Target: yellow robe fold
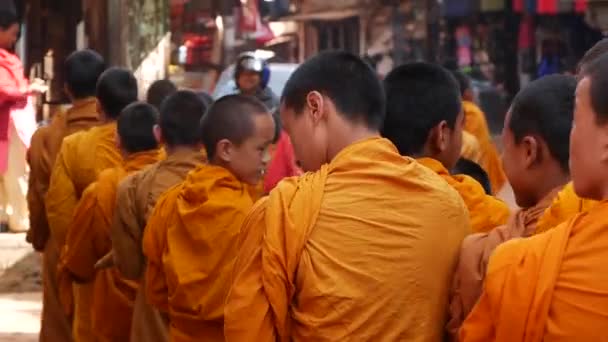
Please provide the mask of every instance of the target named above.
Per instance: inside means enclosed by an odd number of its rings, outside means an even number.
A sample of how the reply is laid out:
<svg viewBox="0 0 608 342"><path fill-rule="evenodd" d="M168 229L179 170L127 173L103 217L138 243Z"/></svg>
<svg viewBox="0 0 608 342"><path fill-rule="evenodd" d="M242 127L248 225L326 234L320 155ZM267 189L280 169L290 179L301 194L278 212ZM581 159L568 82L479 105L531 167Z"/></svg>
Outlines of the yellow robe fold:
<svg viewBox="0 0 608 342"><path fill-rule="evenodd" d="M190 172L183 183L171 189L160 198L145 227L143 246L147 259L146 280L146 294L150 303L169 314L171 341L224 341L224 305L230 284L230 278L238 248L237 241L242 223L253 204L246 186L238 180L227 170L221 167L209 165L203 165Z"/></svg>
<svg viewBox="0 0 608 342"><path fill-rule="evenodd" d="M606 339L606 332L602 327L608 326L608 272L604 272L608 253L608 202L602 202L590 210L546 232L527 239L514 239L498 247L490 259L481 297L464 323L460 333L460 342L480 341L520 341L524 342L541 341L602 341Z"/></svg>
<svg viewBox="0 0 608 342"><path fill-rule="evenodd" d="M465 116L465 122L464 129L476 137L480 145L482 152L481 165L488 174L493 191L495 195L501 190L507 181L506 176L502 167L500 156L492 139L485 115L477 105L472 102L467 101L463 101L463 109Z"/></svg>
<svg viewBox="0 0 608 342"><path fill-rule="evenodd" d="M52 171L50 183L46 196L46 209L51 239L60 252L63 248L68 228L71 222L76 207L85 189L96 180L101 171L122 164L122 158L115 141L116 123L112 122L70 135L64 139ZM74 288L75 301L73 331L75 342L92 340L91 319L89 312L93 292L92 284L77 284ZM61 293L61 297L69 297L69 293ZM56 263L48 267L58 267Z"/></svg>
<svg viewBox="0 0 608 342"><path fill-rule="evenodd" d="M481 185L474 179L465 175L450 175L448 170L438 161L430 158L421 158L417 161L427 167L439 175L459 193L467 206L469 212L472 231L477 233L482 232L487 232L506 223L510 215L510 211L507 205L502 201L492 196L487 195Z"/></svg>
<svg viewBox="0 0 608 342"><path fill-rule="evenodd" d="M532 207L519 210L509 221L506 225L498 227L487 233L480 233L467 236L462 243L459 261L454 276L450 301L450 320L446 326L452 340L457 340L458 331L467 316L479 298L484 280L489 259L497 246L511 239L532 236L536 229L538 219L549 206L558 193L559 189L555 189L548 194L538 203Z"/></svg>
<svg viewBox="0 0 608 342"><path fill-rule="evenodd" d="M536 233L541 233L555 227L580 213L586 212L597 204L599 202L580 198L574 191L573 183L569 182L552 202L551 205L544 213L538 221Z"/></svg>
<svg viewBox="0 0 608 342"><path fill-rule="evenodd" d="M463 130L462 144L461 151L461 157L474 162L480 165L482 158L482 152L481 147L476 137L469 133Z"/></svg>
<svg viewBox="0 0 608 342"><path fill-rule="evenodd" d="M157 161L158 151L154 150L134 154L126 159L123 166L104 170L96 181L86 189L76 209L67 237L60 263L60 283L69 290L72 281L85 282L93 282L93 299L90 309L93 333L96 341L128 341L130 336L130 326L133 310L133 303L137 289L137 283L124 279L115 268L106 269L95 272L94 266L97 261L112 249L110 237L110 227L114 214L116 202L116 190L119 182L130 173L135 172Z"/></svg>
<svg viewBox="0 0 608 342"><path fill-rule="evenodd" d="M77 132L82 131L99 124L95 97L75 101L72 107L65 112L58 112L53 118L49 125L39 128L33 136L27 156L30 169L28 192L27 196L30 222L27 239L37 251L43 251L42 269L43 287L43 304L40 335L40 342L63 342L72 340L71 323L60 304L56 270L59 260L60 248L58 242L50 237L49 225L47 219L45 197L49 187L51 174L58 152L65 137Z"/></svg>
<svg viewBox="0 0 608 342"><path fill-rule="evenodd" d="M402 157L389 141L381 138L370 138L350 145L317 172L283 180L268 196L257 203L243 225L230 293L226 302L224 328L227 341L441 341L445 322L449 285L461 241L470 231L467 209L458 193L432 171L409 158Z"/></svg>
<svg viewBox="0 0 608 342"><path fill-rule="evenodd" d="M168 333L168 325L158 311L148 304L145 295L145 284L144 280L145 260L142 248L144 228L159 196L170 188L182 182L189 172L206 161L205 156L198 150L187 148L181 148L154 165L130 176L120 183L117 192L117 204L112 227L112 240L115 264L122 275L129 279L140 281L135 301L133 317L131 328L131 342L164 342L169 340Z"/></svg>

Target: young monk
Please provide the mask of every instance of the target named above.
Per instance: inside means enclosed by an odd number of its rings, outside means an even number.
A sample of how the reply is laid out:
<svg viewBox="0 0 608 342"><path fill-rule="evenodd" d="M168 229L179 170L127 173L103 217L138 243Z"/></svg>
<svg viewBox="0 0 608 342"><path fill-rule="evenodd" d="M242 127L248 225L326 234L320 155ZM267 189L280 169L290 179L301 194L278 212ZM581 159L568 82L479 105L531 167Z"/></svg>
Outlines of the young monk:
<svg viewBox="0 0 608 342"><path fill-rule="evenodd" d="M607 220L608 180L605 175L608 171L608 99L605 95L605 90L608 85L608 56L602 56L583 71L577 87L573 127L571 132L570 151L570 170L575 192L580 196L601 202L591 209L544 233L527 239L516 239L505 243L498 247L490 258L481 296L460 330L460 341L600 341L605 339L605 330L600 328L608 325L608 272L606 262L608 256L608 224Z"/></svg>
<svg viewBox="0 0 608 342"><path fill-rule="evenodd" d="M249 193L247 184L255 185L261 180L267 161L267 149L274 137L274 120L262 102L252 97L241 95L231 95L222 98L213 104L203 118L201 124L202 139L209 159L209 165L201 165L189 173L185 181L162 195L150 217L144 233L143 249L147 258L146 283L147 300L170 317L170 341L224 341L224 304L230 285L229 281L238 249L237 241L244 220L254 202Z"/></svg>
<svg viewBox="0 0 608 342"><path fill-rule="evenodd" d="M489 176L494 194L498 194L506 183L506 176L503 171L499 154L492 140L486 118L483 112L474 102L474 97L469 77L457 71L452 73L456 78L459 84L461 92L463 110L465 118L464 125L464 130L470 133L476 137L481 147L482 153L482 157L480 164L486 171Z"/></svg>
<svg viewBox="0 0 608 342"><path fill-rule="evenodd" d="M287 82L281 103L281 117L304 169L312 172L301 177L283 180L266 198L258 202L243 225L231 289L226 303L224 327L227 341L347 341L440 340L443 333L449 284L460 243L470 230L466 208L460 197L441 177L411 159L402 157L394 146L378 134L384 118L385 99L381 84L367 64L358 57L347 52L325 52L300 65Z"/></svg>
<svg viewBox="0 0 608 342"><path fill-rule="evenodd" d="M74 211L83 192L90 184L96 180L100 172L108 168L122 164L122 157L115 143L116 121L121 111L129 104L137 100L137 83L130 71L116 68L107 69L101 76L96 87L97 108L101 125L65 138L63 142L52 172L50 183L46 198L46 209L50 232L50 239L54 241L59 251L63 248L68 228L74 215ZM75 341L87 341L93 338L90 323L90 310L92 295L92 284L77 284L74 289L75 299L73 313L71 306L63 309L74 316L73 331ZM67 298L68 293L61 293L62 298Z"/></svg>
<svg viewBox="0 0 608 342"><path fill-rule="evenodd" d="M28 154L28 160L30 167L29 183L27 196L30 218L30 229L28 233L28 240L37 251L43 252L43 304L40 337L40 341L71 341L70 323L59 302L56 269L58 263L60 250L56 239L49 239L49 230L45 208L45 196L49 185L52 168L64 138L69 135L78 131L85 130L100 123L96 106L95 92L98 78L105 69L105 63L102 57L92 50L84 50L72 53L65 61L64 66L65 83L64 88L72 102L72 106L66 113L62 112L55 117L48 126L40 127L33 136Z"/></svg>
<svg viewBox="0 0 608 342"><path fill-rule="evenodd" d="M506 117L503 132L503 156L504 168L514 192L518 206L522 208L507 224L484 234L474 234L465 238L461 250L461 254L453 283L453 290L450 307L450 321L447 329L455 340L458 330L479 297L489 258L496 247L507 240L520 237L529 237L535 233L537 221L556 196L558 191L569 181L569 138L572 122L576 81L573 77L562 75L549 75L531 83L516 96Z"/></svg>
<svg viewBox="0 0 608 342"><path fill-rule="evenodd" d="M577 214L587 211L599 202L588 199L584 199L577 196L574 190L573 184L569 182L557 196L549 207L538 221L537 229L537 233L541 233L553 228ZM587 66L608 52L608 37L596 43L592 48L588 50L579 62L577 69L579 73Z"/></svg>
<svg viewBox="0 0 608 342"><path fill-rule="evenodd" d="M159 111L161 110L161 105L164 100L171 95L177 92L177 88L175 84L169 80L162 79L164 80L157 80L151 84L147 91L146 98L146 102L152 105Z"/></svg>
<svg viewBox="0 0 608 342"><path fill-rule="evenodd" d="M439 175L458 191L468 208L473 232L483 232L488 231L506 222L510 214L509 209L505 203L485 193L483 187L471 177L463 175L450 175L449 170L454 167L460 156L463 124L463 115L458 85L451 73L440 66L426 63L411 63L396 68L384 79L387 102L386 118L382 131L382 135L393 142L402 156L415 156L420 163Z"/></svg>
<svg viewBox="0 0 608 342"><path fill-rule="evenodd" d="M65 79L64 90L72 102L72 107L65 112L61 111L58 116L54 117L49 125L39 128L32 137L31 145L28 154L28 161L30 165L30 171L28 193L28 202L30 217L30 229L28 233L28 238L36 250L42 252L47 242L49 233L44 204L44 197L48 188L52 167L64 137L81 130L85 130L98 124L99 120L96 108L95 89L99 77L105 69L105 62L99 54L92 50L83 50L72 53L64 62L64 71Z"/></svg>
<svg viewBox="0 0 608 342"><path fill-rule="evenodd" d="M180 183L185 179L188 172L206 161L201 151L202 144L200 130L200 121L207 108L198 95L189 91L179 91L168 97L161 107L160 124L156 131L158 139L164 144L167 154L167 158L146 169L127 177L118 187L116 211L112 227L112 240L115 262L118 269L124 277L137 281L141 281L135 302L130 341L155 342L168 341L168 328L157 310L148 304L145 295L144 269L145 263L142 247L142 240L144 228L159 196L170 188Z"/></svg>
<svg viewBox="0 0 608 342"><path fill-rule="evenodd" d="M92 326L95 341L128 341L134 301L138 283L124 279L114 267L95 272L94 266L98 260L111 250L110 229L116 205L116 190L119 182L128 175L156 162L158 157L158 143L154 135L153 130L158 121L158 113L153 106L143 103L134 103L124 109L117 121L117 144L123 157L123 163L119 166L107 169L101 172L96 182L92 183L84 192L75 212L60 260L60 282L67 282L68 287L73 282L94 282L94 294L91 308Z"/></svg>

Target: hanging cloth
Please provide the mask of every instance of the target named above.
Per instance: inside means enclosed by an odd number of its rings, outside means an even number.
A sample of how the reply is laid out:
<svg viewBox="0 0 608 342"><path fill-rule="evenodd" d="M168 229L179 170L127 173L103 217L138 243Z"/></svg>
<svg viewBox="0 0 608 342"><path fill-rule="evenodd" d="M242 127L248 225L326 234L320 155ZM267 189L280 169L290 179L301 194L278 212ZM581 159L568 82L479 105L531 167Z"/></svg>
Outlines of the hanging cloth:
<svg viewBox="0 0 608 342"><path fill-rule="evenodd" d="M558 13L558 8L559 8L558 4L559 0L538 0L537 3L537 13L540 14L546 14L553 15Z"/></svg>

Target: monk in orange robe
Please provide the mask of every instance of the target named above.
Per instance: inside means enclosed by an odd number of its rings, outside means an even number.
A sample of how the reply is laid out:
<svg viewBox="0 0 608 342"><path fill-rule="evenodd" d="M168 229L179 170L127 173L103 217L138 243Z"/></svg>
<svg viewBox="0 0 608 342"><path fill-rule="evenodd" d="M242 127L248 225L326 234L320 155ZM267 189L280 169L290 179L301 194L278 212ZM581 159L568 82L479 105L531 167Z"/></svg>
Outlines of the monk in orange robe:
<svg viewBox="0 0 608 342"><path fill-rule="evenodd" d="M451 175L448 170L454 167L460 156L462 143L463 115L458 84L450 72L440 67L424 63L413 63L395 70L385 82L388 100L386 122L382 131L382 135L392 141L402 155L418 157L417 161L439 175L458 191L467 206L470 216L472 232L485 232L506 223L510 213L508 206L500 200L486 193L481 184L471 177L464 175Z"/></svg>
<svg viewBox="0 0 608 342"><path fill-rule="evenodd" d="M30 218L30 228L27 235L27 239L37 251L43 252L43 304L40 337L40 341L71 341L71 324L61 307L59 300L58 293L56 269L60 251L55 240L49 240L49 230L45 207L45 196L49 186L52 168L64 138L70 134L90 128L99 124L99 120L96 106L95 91L98 79L105 68L105 62L99 54L90 50L76 51L66 59L64 68L66 77L65 90L72 101L72 107L65 112L58 112L49 125L39 128L33 136L27 156L30 169L28 192L27 196Z"/></svg>
<svg viewBox="0 0 608 342"><path fill-rule="evenodd" d="M168 326L158 311L148 304L145 295L144 269L145 263L142 247L144 228L159 196L167 190L183 181L189 171L205 163L206 159L201 151L202 143L199 129L200 121L207 109L205 105L195 93L188 91L180 91L170 95L161 108L159 129L157 131L158 138L164 145L167 152L167 158L142 171L129 176L118 185L116 210L112 226L112 241L115 263L119 271L125 278L140 282L135 301L130 342L168 342Z"/></svg>
<svg viewBox="0 0 608 342"><path fill-rule="evenodd" d="M239 247L237 243L243 221L254 204L246 185L256 185L262 178L268 158L267 148L273 141L275 128L274 120L263 104L254 98L242 95L225 96L213 104L203 118L201 125L202 138L209 160L209 165L201 165L189 173L184 182L172 188L160 197L149 219L144 232L143 249L147 258L146 279L146 295L149 302L162 311L167 313L170 321L170 339L175 342L190 341L224 341L224 304L230 285L230 277Z"/></svg>
<svg viewBox="0 0 608 342"><path fill-rule="evenodd" d="M482 156L479 164L483 167L488 174L492 186L493 194L499 193L505 184L507 179L503 169L499 154L495 145L492 139L485 115L481 109L474 103L474 97L469 77L460 72L453 72L459 84L461 90L462 104L464 115L464 130L476 137L481 147Z"/></svg>
<svg viewBox="0 0 608 342"><path fill-rule="evenodd" d="M282 120L304 169L310 172L300 177L283 180L268 196L257 203L243 225L230 293L226 302L224 328L226 341L439 341L443 335L450 279L462 239L470 230L466 208L457 192L432 171L409 158L402 156L391 142L380 137L379 130L383 123L385 95L375 73L357 56L344 52L324 52L308 60L297 69L286 84L281 105Z"/></svg>
<svg viewBox="0 0 608 342"><path fill-rule="evenodd" d="M605 339L605 331L600 328L608 325L608 273L605 265L608 255L608 201L608 182L605 176L608 170L608 99L605 95L605 86L608 82L608 56L602 56L587 67L579 76L581 80L577 86L574 119L570 144L570 170L575 192L580 197L601 201L589 210L546 232L527 239L516 239L500 245L490 258L481 296L460 330L460 340L465 342L472 341L600 341Z"/></svg>
<svg viewBox="0 0 608 342"><path fill-rule="evenodd" d="M515 238L532 236L535 232L539 218L549 206L559 190L569 181L569 139L574 108L574 96L576 81L574 77L561 75L551 75L535 81L523 89L514 99L510 110L506 117L502 136L504 149L503 160L506 174L513 188L517 203L521 208L508 223L489 232L471 235L464 239L458 265L452 285L453 289L450 306L450 321L447 329L453 340L457 339L458 330L480 296L489 258L496 247L504 242Z"/></svg>
<svg viewBox="0 0 608 342"><path fill-rule="evenodd" d="M65 138L63 142L52 171L50 183L46 198L46 210L50 233L50 240L54 240L59 251L63 248L65 240L75 209L84 190L96 180L101 171L122 164L122 156L116 146L115 138L116 130L116 120L122 110L129 104L137 100L137 81L130 72L122 69L112 68L105 71L101 76L97 85L96 93L99 116L102 124L87 131L77 133ZM76 307L65 307L66 313L74 316L73 330L75 342L92 340L91 321L89 311L93 291L92 284L77 284L74 289ZM62 293L61 297L65 298L69 297L69 293Z"/></svg>
<svg viewBox="0 0 608 342"><path fill-rule="evenodd" d="M122 165L102 171L97 180L85 190L75 212L61 257L59 271L60 284L65 283L69 286L73 282L94 282L94 292L92 305L89 309L92 317L92 328L96 341L128 341L130 336L130 324L133 312L133 304L138 287L137 283L123 278L115 267L95 272L95 265L98 260L111 250L110 229L116 205L116 190L119 182L128 175L156 162L158 155L158 142L153 133L154 126L158 123L158 113L153 106L143 103L134 103L124 109L117 122L117 143L121 150L124 160Z"/></svg>

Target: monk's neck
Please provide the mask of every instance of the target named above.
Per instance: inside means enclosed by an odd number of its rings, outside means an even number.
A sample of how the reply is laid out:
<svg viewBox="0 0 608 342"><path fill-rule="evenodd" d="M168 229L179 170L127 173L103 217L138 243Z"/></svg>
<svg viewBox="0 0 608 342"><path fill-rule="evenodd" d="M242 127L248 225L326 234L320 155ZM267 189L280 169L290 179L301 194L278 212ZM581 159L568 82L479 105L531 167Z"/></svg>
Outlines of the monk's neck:
<svg viewBox="0 0 608 342"><path fill-rule="evenodd" d="M381 136L378 131L372 130L368 127L360 126L347 131L337 132L332 140L335 143L328 147L328 158L330 161L341 151L345 148L357 142L371 138L377 137Z"/></svg>
<svg viewBox="0 0 608 342"><path fill-rule="evenodd" d="M196 153L200 153L201 147L199 146L186 146L182 145L174 146L165 145L165 149L167 156L169 156L179 154Z"/></svg>
<svg viewBox="0 0 608 342"><path fill-rule="evenodd" d="M547 172L543 177L543 182L537 182L538 187L537 192L536 204L541 201L553 191L558 188L562 188L571 180L568 174L561 172L557 172L553 173Z"/></svg>

